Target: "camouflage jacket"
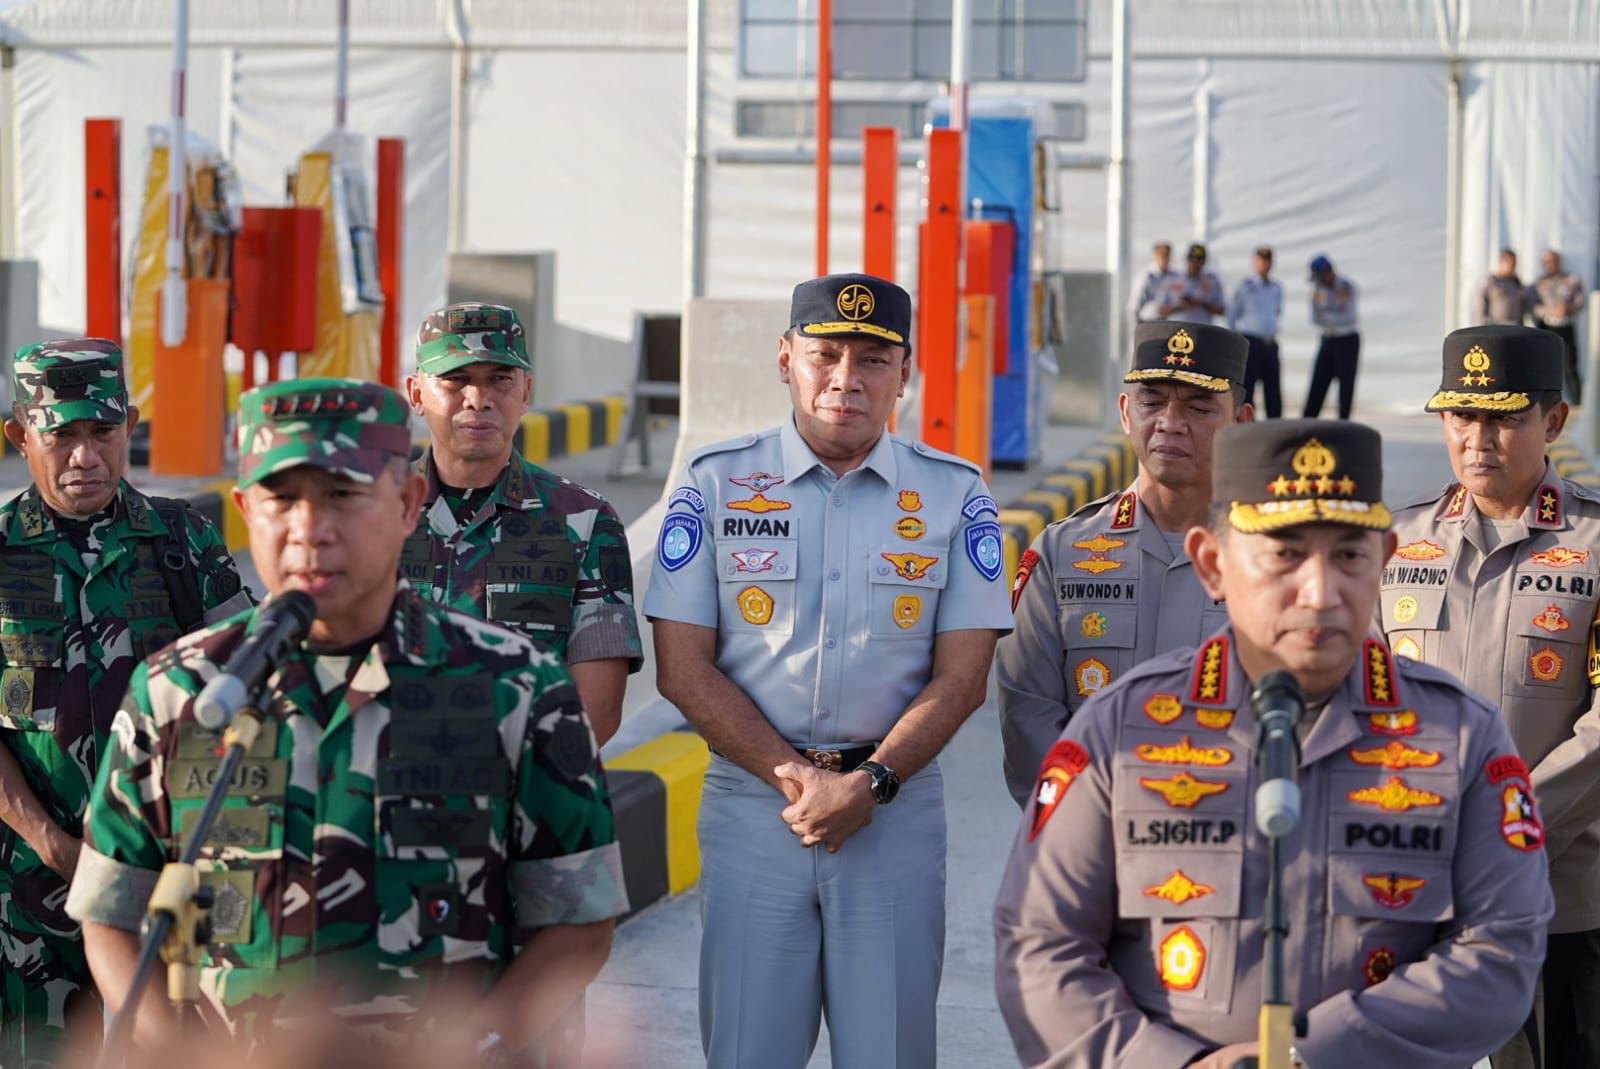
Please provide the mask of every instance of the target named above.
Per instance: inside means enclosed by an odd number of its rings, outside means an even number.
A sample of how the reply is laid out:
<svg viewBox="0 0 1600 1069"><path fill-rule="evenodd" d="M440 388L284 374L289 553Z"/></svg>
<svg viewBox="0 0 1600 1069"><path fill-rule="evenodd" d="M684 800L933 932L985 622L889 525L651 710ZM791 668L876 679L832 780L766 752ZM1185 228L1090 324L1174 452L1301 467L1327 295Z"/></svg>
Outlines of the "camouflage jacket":
<svg viewBox="0 0 1600 1069"><path fill-rule="evenodd" d="M262 734L239 769L201 856L202 881L214 889L213 941L200 975L205 999L239 1036L261 1037L269 1024L290 1022L309 1005L382 1037L403 1034L431 993L488 987L537 928L599 921L626 912L626 900L608 793L592 732L570 679L556 657L506 628L437 606L400 583L391 621L363 656L299 654L269 680ZM135 931L161 865L178 855L180 833L199 810L220 765L216 738L193 721L193 698L240 643L253 617L240 614L224 624L191 634L136 671L95 786L86 839L67 907L73 918Z"/></svg>
<svg viewBox="0 0 1600 1069"><path fill-rule="evenodd" d="M626 657L633 672L642 665L642 647L633 605L631 562L625 532L616 512L600 495L513 455L490 495L465 524L459 523L441 489L431 450L419 462L429 481L423 512L402 553L401 573L429 597L459 610L486 617L525 633L570 663Z"/></svg>
<svg viewBox="0 0 1600 1069"><path fill-rule="evenodd" d="M0 508L0 740L16 755L28 784L58 825L76 835L108 731L137 663L178 637L180 629L157 556L158 537L180 540L197 573L200 598L208 620L222 619L250 605L234 563L214 525L191 509L181 537L169 532L150 499L124 482L115 501L75 541L62 534L66 521L55 518L33 486ZM26 844L6 831L0 863L13 871L38 865ZM79 545L85 545L94 556L86 567Z"/></svg>

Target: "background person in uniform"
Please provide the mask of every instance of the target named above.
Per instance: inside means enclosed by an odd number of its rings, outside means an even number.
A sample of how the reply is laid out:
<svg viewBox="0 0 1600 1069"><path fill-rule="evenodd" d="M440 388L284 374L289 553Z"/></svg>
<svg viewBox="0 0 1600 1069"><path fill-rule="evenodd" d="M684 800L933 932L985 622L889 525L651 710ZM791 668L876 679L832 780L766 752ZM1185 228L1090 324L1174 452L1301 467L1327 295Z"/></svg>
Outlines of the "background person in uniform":
<svg viewBox="0 0 1600 1069"><path fill-rule="evenodd" d="M78 927L63 910L67 884L77 864L85 804L111 724L136 664L184 631L250 606L233 561L212 524L182 502L148 498L125 481L129 436L139 417L127 394L121 351L109 340L82 338L42 342L19 349L12 365L12 410L5 437L25 459L31 483L0 510L0 874L0 1065L45 1065L57 1057L69 1018L85 1013L86 1033L96 1035L100 1021Z"/></svg>
<svg viewBox="0 0 1600 1069"><path fill-rule="evenodd" d="M1335 379L1339 384L1339 415L1341 419L1350 419L1360 348L1356 286L1346 277L1336 274L1331 260L1325 254L1318 254L1309 263L1309 277L1313 284L1311 299L1311 321L1320 333L1320 343L1315 357L1303 415L1310 418L1319 416L1328 387Z"/></svg>
<svg viewBox="0 0 1600 1069"><path fill-rule="evenodd" d="M1276 338L1281 320L1282 290L1278 282L1269 277L1274 256L1270 247L1260 245L1252 256L1252 273L1238 285L1228 311L1228 328L1245 336L1249 346L1243 383L1245 401L1254 404L1256 383L1261 383L1267 418L1280 418L1282 414L1279 349Z"/></svg>
<svg viewBox="0 0 1600 1069"><path fill-rule="evenodd" d="M1540 827L1526 770L1495 710L1442 671L1399 658L1368 633L1384 563L1396 545L1382 499L1381 443L1375 430L1345 421L1275 421L1228 428L1217 436L1213 523L1188 532L1188 550L1207 589L1226 603L1230 624L1195 650L1173 651L1145 663L1088 703L1048 754L1005 873L995 910L997 998L1022 1064L1060 1069L1229 1068L1254 1049L1262 988L1267 847L1252 818L1257 776L1250 697L1257 682L1274 669L1292 672L1306 697L1299 776L1304 807L1298 826L1283 842L1287 991L1307 1030L1295 1042L1295 1063L1313 1069L1464 1069L1515 1033L1530 1003L1551 905Z"/></svg>
<svg viewBox="0 0 1600 1069"><path fill-rule="evenodd" d="M1222 427L1253 418L1241 386L1247 347L1243 337L1218 327L1162 322L1139 326L1133 360L1119 404L1123 430L1129 437L1140 467L1132 486L1091 503L1045 529L1021 558L1013 592L1014 631L999 643L995 660L1006 783L1019 805L1026 805L1041 761L1069 719L1096 692L1159 652L1196 644L1225 623L1225 611L1202 588L1182 545L1188 528L1204 523L1211 496L1213 438Z"/></svg>
<svg viewBox="0 0 1600 1069"><path fill-rule="evenodd" d="M1171 269L1171 244L1164 241L1153 244L1151 262L1135 280L1129 294L1127 313L1135 326L1141 322L1151 321L1160 318L1155 300L1162 283L1175 274Z"/></svg>
<svg viewBox="0 0 1600 1069"><path fill-rule="evenodd" d="M935 1005L944 945L945 816L937 753L984 697L996 633L1008 629L998 511L975 466L884 430L909 372L911 299L899 286L868 275L831 275L795 287L788 330L778 345L778 375L788 388L794 414L780 426L698 451L670 497L644 613L653 620L659 692L681 710L717 753L706 773L699 817L703 930L699 990L702 1040L712 1069L800 1067L809 1059L825 1011L835 1065L923 1068L936 1064Z"/></svg>
<svg viewBox="0 0 1600 1069"><path fill-rule="evenodd" d="M598 494L513 454L514 435L531 397L532 371L521 324L511 308L469 301L430 313L418 331L416 373L406 378L406 394L414 411L428 422L431 444L420 465L427 481L422 517L401 553L402 570L420 594L522 631L563 658L602 745L618 728L627 675L642 663L642 648L633 606L631 562L624 529L614 509Z"/></svg>
<svg viewBox="0 0 1600 1069"><path fill-rule="evenodd" d="M1541 257L1542 274L1530 288L1530 310L1535 326L1551 331L1561 338L1564 347L1566 398L1571 405L1580 405L1582 390L1582 366L1577 345L1576 320L1585 303L1584 284L1579 276L1563 270L1561 254L1556 249L1546 249Z"/></svg>
<svg viewBox="0 0 1600 1069"><path fill-rule="evenodd" d="M590 727L560 659L517 632L421 598L396 576L401 547L420 510L425 480L408 469L409 413L402 396L387 387L345 379L299 379L252 390L240 400L238 505L248 528L253 561L270 593L298 590L314 597L318 616L306 641L274 675L263 699L264 724L201 855L202 883L214 889L213 944L201 971L204 1011L253 1043L267 1040L275 1025L332 1015L351 1031L391 1041L428 1024L460 1035L460 1065L472 1062L472 1051L517 1051L568 1007L607 956L613 919L627 909L610 806ZM254 617L243 614L191 636L136 670L94 789L85 845L67 907L83 924L94 975L114 1008L128 988L144 904L161 867L177 854L179 832L200 806L217 762L216 737L193 720L193 698L236 649ZM138 1042L157 1047L174 1030L158 979L140 1006ZM460 999L464 988L476 996L472 1012L427 1022L430 998Z"/></svg>
<svg viewBox="0 0 1600 1069"><path fill-rule="evenodd" d="M1155 299L1157 318L1191 323L1212 324L1216 316L1225 314L1224 292L1221 282L1214 273L1206 270L1207 250L1202 243L1193 243L1187 250L1184 273L1171 273L1158 286Z"/></svg>
<svg viewBox="0 0 1600 1069"><path fill-rule="evenodd" d="M1532 308L1531 294L1517 275L1517 254L1509 249L1501 249L1496 267L1479 285L1473 299L1474 320L1478 324L1522 325Z"/></svg>
<svg viewBox="0 0 1600 1069"><path fill-rule="evenodd" d="M1561 434L1569 411L1561 396L1564 356L1556 335L1526 327L1488 326L1454 331L1444 340L1442 384L1425 408L1439 414L1455 481L1441 492L1396 513L1400 549L1385 572L1380 623L1396 652L1455 673L1500 708L1521 757L1530 765L1544 818L1556 908L1543 975L1545 1069L1600 1065L1600 798L1600 706L1595 699L1600 670L1594 639L1600 616L1600 495L1558 476L1544 448ZM1496 1065L1534 1064L1507 1050Z"/></svg>

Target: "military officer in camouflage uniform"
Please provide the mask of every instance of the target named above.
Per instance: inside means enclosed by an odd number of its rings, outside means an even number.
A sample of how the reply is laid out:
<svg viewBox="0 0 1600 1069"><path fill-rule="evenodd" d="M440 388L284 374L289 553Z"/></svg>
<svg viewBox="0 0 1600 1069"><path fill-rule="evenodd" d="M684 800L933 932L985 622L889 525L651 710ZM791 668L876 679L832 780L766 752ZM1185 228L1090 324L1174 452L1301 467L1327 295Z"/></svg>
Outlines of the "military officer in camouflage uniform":
<svg viewBox="0 0 1600 1069"><path fill-rule="evenodd" d="M410 405L428 424L432 442L421 463L428 482L422 517L402 552L402 570L418 591L452 607L489 618L523 632L564 659L602 744L617 730L627 674L641 666L642 648L633 607L631 563L625 533L614 509L600 495L513 454L513 437L530 399L532 377L523 328L511 308L473 302L452 305L429 315L418 331L416 373L405 380Z"/></svg>
<svg viewBox="0 0 1600 1069"><path fill-rule="evenodd" d="M779 427L707 447L692 456L664 519L645 611L654 624L658 686L714 748L698 811L703 925L699 995L702 1040L711 1069L797 1069L809 1059L825 1012L835 1065L923 1069L935 1063L935 1005L944 945L945 816L938 753L983 698L996 634L1008 627L997 508L975 465L885 432L885 424L909 372L911 298L892 282L852 273L797 285L776 361L794 411Z"/></svg>
<svg viewBox="0 0 1600 1069"><path fill-rule="evenodd" d="M626 909L612 814L592 732L560 659L517 633L421 597L395 575L402 545L420 510L425 480L408 469L409 412L398 392L346 379L302 379L267 385L240 399L238 503L248 528L253 560L269 592L300 590L312 595L319 613L307 640L273 676L262 700L266 721L201 855L201 880L215 890L214 939L200 973L205 1006L237 1034L260 1040L275 1025L330 1012L345 1026L388 1040L425 1025L462 1031L464 1064L471 1049L517 1051L569 1006L606 957L614 918ZM194 696L239 646L253 616L241 614L182 641L136 671L99 776L68 910L83 922L96 978L113 1006L126 990L143 906L161 867L174 856L218 763L215 741L193 718ZM142 1043L160 1043L172 1025L154 988L140 1010ZM471 1014L430 1022L429 1003L447 990L474 995Z"/></svg>
<svg viewBox="0 0 1600 1069"><path fill-rule="evenodd" d="M995 906L997 996L1022 1064L1057 1069L1229 1068L1254 1049L1262 987L1267 850L1251 814L1258 784L1251 692L1270 670L1292 672L1305 697L1299 772L1304 812L1282 844L1287 914L1286 988L1303 1033L1293 1040L1292 1064L1313 1069L1464 1069L1514 1035L1530 1005L1552 902L1530 776L1496 710L1443 671L1395 656L1368 632L1385 562L1397 544L1382 497L1381 443L1375 430L1350 422L1296 420L1228 427L1217 436L1212 520L1188 533L1186 547L1207 592L1226 601L1230 623L1195 649L1174 650L1140 665L1085 704L1044 759Z"/></svg>
<svg viewBox="0 0 1600 1069"><path fill-rule="evenodd" d="M1016 628L997 648L996 673L1007 785L1019 805L1025 805L1040 761L1071 715L1094 693L1157 653L1196 643L1222 625L1226 610L1205 594L1182 547L1188 528L1204 524L1211 491L1213 437L1222 427L1253 418L1242 387L1249 342L1240 334L1214 326L1158 321L1137 327L1133 363L1119 400L1122 428L1129 435L1140 467L1134 485L1084 506L1067 519L1048 526L1022 556L1012 592Z"/></svg>
<svg viewBox="0 0 1600 1069"><path fill-rule="evenodd" d="M0 509L0 822L0 1066L50 1063L68 1016L91 990L78 927L63 912L67 883L76 864L84 809L110 726L137 662L203 621L223 618L249 605L233 561L212 524L179 501L149 498L125 482L129 436L139 413L128 401L121 352L113 342L97 339L62 339L25 346L14 357L12 379L13 408L5 436L27 462L31 484Z"/></svg>
<svg viewBox="0 0 1600 1069"><path fill-rule="evenodd" d="M1455 673L1500 708L1521 757L1529 764L1548 832L1547 846L1556 905L1543 977L1545 1069L1600 1066L1600 713L1600 665L1595 638L1600 625L1600 495L1558 475L1544 449L1561 434L1569 411L1562 397L1564 352L1558 336L1534 328L1485 325L1452 332L1443 343L1443 382L1426 409L1439 413L1455 480L1441 491L1396 512L1399 547L1384 574L1380 624L1397 653ZM1507 1050L1496 1058L1496 1066L1533 1065L1526 1052Z"/></svg>

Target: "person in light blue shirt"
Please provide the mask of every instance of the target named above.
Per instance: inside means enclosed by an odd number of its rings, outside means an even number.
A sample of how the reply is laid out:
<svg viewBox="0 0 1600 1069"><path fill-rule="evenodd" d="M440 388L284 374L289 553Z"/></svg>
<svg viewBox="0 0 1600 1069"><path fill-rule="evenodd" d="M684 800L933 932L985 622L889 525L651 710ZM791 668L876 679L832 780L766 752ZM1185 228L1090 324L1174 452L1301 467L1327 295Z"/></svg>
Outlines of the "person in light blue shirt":
<svg viewBox="0 0 1600 1069"><path fill-rule="evenodd" d="M1324 254L1317 254L1309 263L1309 276L1313 286L1311 297L1311 319L1321 336L1303 413L1306 418L1314 418L1320 415L1328 387L1337 379L1339 385L1339 418L1349 419L1353 408L1354 388L1360 349L1356 287L1348 278L1336 273L1331 260Z"/></svg>
<svg viewBox="0 0 1600 1069"><path fill-rule="evenodd" d="M1158 319L1194 323L1213 324L1217 316L1224 315L1226 311L1224 288L1216 274L1205 269L1208 254L1204 244L1194 243L1187 249L1184 272L1171 274L1162 280L1157 289L1155 300Z"/></svg>
<svg viewBox="0 0 1600 1069"><path fill-rule="evenodd" d="M705 738L715 755L705 777L698 822L703 927L699 992L702 1043L711 1069L801 1069L811 1056L825 1012L834 1065L922 1068L936 1064L935 1009L944 942L945 816L937 753L984 698L996 638L1011 628L997 507L975 465L884 430L909 373L911 297L894 284L867 275L832 275L796 286L788 331L779 339L777 373L788 388L794 411L780 426L708 447L692 456L669 499L643 612L653 623L658 688Z"/></svg>
<svg viewBox="0 0 1600 1069"><path fill-rule="evenodd" d="M1273 261L1272 248L1259 245L1252 257L1252 274L1245 278L1236 289L1228 310L1228 328L1244 335L1249 345L1244 381L1245 399L1253 405L1256 383L1261 383L1267 418L1278 418L1282 415L1279 350L1276 338L1281 320L1282 290L1278 282L1269 277Z"/></svg>
<svg viewBox="0 0 1600 1069"><path fill-rule="evenodd" d="M1172 245L1164 240L1153 245L1151 262L1135 280L1129 294L1127 313L1135 326L1139 323L1160 319L1156 297L1161 286L1168 278L1175 277L1170 265Z"/></svg>

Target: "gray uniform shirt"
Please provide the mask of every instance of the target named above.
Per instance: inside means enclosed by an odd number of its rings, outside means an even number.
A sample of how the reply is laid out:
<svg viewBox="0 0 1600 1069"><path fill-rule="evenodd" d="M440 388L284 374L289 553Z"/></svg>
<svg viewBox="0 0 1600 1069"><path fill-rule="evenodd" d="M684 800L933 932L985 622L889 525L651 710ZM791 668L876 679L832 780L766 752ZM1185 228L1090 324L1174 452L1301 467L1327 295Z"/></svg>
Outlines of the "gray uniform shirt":
<svg viewBox="0 0 1600 1069"><path fill-rule="evenodd" d="M1600 671L1594 637L1600 601L1600 495L1558 476L1549 465L1516 531L1503 533L1508 540L1492 549L1470 494L1458 487L1394 513L1400 547L1385 569L1379 622L1397 654L1425 661L1453 673L1500 708L1520 755L1529 764L1547 824L1551 877L1557 907L1552 932L1578 932L1600 928L1600 742L1600 708L1595 700Z"/></svg>
<svg viewBox="0 0 1600 1069"><path fill-rule="evenodd" d="M1186 554L1170 545L1131 489L1093 501L1071 516L1046 528L1023 557L1014 595L1014 632L998 644L995 663L1007 787L1019 804L1025 804L1044 755L1074 712L1101 688L1159 652L1194 645L1226 623L1226 608L1206 595Z"/></svg>
<svg viewBox="0 0 1600 1069"><path fill-rule="evenodd" d="M996 907L996 986L1000 1006L1023 1065L1079 1069L1178 1067L1209 1048L1256 1039L1263 970L1266 846L1251 817L1255 786L1250 690L1225 629L1198 650L1176 651L1144 664L1086 706L1053 749L1005 871ZM1308 1066L1463 1069L1516 1033L1531 1002L1552 904L1527 773L1495 711L1442 671L1393 658L1373 639L1305 736L1299 779L1304 801L1300 826L1284 840L1285 894L1291 921L1286 951L1288 998L1309 1029L1296 1044Z"/></svg>
<svg viewBox="0 0 1600 1069"><path fill-rule="evenodd" d="M777 428L708 447L694 454L670 499L644 608L646 616L718 629L716 666L748 695L781 736L792 743L821 745L882 740L930 678L934 635L955 629L1009 630L997 507L975 465L886 432L859 468L837 477L807 447L790 420Z"/></svg>

